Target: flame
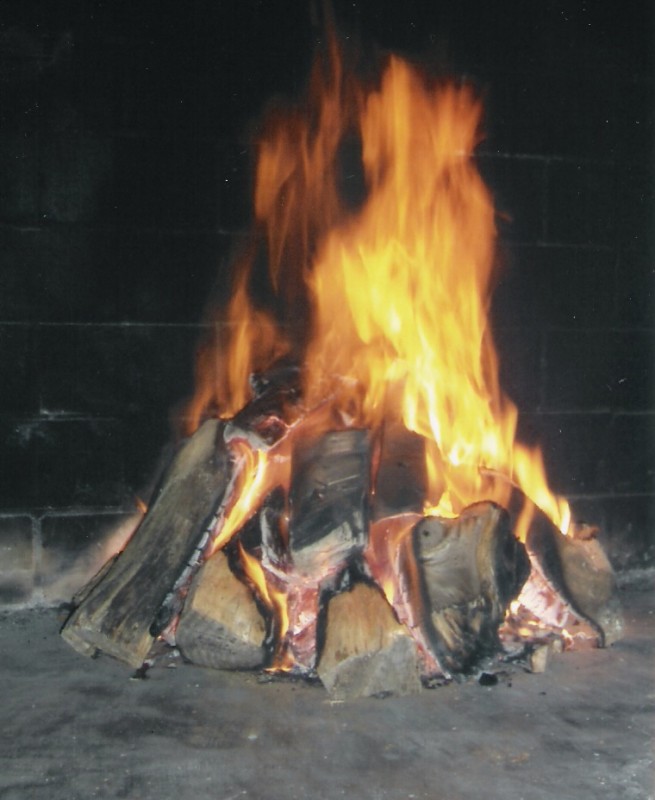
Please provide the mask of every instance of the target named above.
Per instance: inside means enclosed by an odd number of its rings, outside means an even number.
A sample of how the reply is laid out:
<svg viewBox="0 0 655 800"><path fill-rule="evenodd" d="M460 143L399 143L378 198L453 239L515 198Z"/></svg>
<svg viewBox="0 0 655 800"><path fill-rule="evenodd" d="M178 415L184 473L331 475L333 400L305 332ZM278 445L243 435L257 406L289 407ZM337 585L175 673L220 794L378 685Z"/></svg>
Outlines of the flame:
<svg viewBox="0 0 655 800"><path fill-rule="evenodd" d="M389 57L378 84L359 83L345 68L333 36L324 55L316 60L306 96L297 106L272 112L264 121L256 151L253 245L237 262L236 279L224 326L199 357L200 381L190 413L192 427L208 412L229 418L250 400L248 376L292 351L303 355L303 403L311 410L330 398L333 420L374 429L390 418L425 438L428 485L425 512L452 516L481 498L507 505L514 484L566 534L570 518L568 504L549 490L541 453L515 442L518 411L499 386L498 361L489 324L489 308L495 268L496 234L493 200L475 165L473 153L481 138L482 104L470 86L430 80L398 56ZM252 514L278 478L273 451L255 453L244 443L234 445L242 481L214 547L221 547ZM259 248L267 252L269 309L263 310L249 297ZM349 141L359 156L353 174L344 174L344 147ZM524 538L529 524L530 502L526 504L516 533ZM351 178L360 189L348 198L347 183ZM294 338L288 331L298 317L301 330Z"/></svg>
<svg viewBox="0 0 655 800"><path fill-rule="evenodd" d="M273 587L271 583L267 578L260 561L255 557L247 552L239 541L238 548L241 564L247 577L251 581L263 603L275 616L277 626L276 635L277 650L273 658L272 669L286 671L291 668L291 664L285 652L283 644L289 628L289 619L286 593Z"/></svg>

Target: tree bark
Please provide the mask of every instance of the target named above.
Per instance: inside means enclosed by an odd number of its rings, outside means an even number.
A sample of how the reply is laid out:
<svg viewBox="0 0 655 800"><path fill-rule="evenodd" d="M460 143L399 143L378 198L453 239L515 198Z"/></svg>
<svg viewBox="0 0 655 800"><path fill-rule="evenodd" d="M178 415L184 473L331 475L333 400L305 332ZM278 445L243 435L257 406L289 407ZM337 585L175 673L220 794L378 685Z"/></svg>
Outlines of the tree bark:
<svg viewBox="0 0 655 800"><path fill-rule="evenodd" d="M124 550L65 623L61 634L74 648L85 654L99 650L138 668L147 656L154 639L150 628L164 599L194 553L228 484L231 471L229 455L222 436L222 424L215 420L206 421L182 446L164 475L151 507Z"/></svg>

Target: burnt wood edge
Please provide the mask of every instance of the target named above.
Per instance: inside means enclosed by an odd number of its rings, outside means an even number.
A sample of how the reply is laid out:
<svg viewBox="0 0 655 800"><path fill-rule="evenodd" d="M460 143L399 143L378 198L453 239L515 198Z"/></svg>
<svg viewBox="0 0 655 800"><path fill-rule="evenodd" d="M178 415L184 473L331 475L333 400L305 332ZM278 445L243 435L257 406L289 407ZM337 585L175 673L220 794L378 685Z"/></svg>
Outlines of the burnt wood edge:
<svg viewBox="0 0 655 800"><path fill-rule="evenodd" d="M606 644L606 637L604 629L599 622L581 610L578 603L572 595L565 580L560 551L557 545L556 538L564 535L539 508L535 508L535 515L526 538L526 548L531 560L536 561L542 569L542 573L547 581L553 588L566 602L577 616L589 624L598 636L598 648L604 648Z"/></svg>

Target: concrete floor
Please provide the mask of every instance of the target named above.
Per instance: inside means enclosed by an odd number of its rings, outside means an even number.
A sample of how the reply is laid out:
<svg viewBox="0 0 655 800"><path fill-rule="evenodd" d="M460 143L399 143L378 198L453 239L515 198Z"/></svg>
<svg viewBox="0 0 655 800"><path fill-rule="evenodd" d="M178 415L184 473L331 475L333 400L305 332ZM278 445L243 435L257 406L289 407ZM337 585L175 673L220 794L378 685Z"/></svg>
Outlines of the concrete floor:
<svg viewBox="0 0 655 800"><path fill-rule="evenodd" d="M71 800L93 798L225 800L290 800L312 798L428 799L581 800L654 798L653 741L655 715L654 666L654 595L652 588L634 587L624 592L626 638L608 650L562 654L553 658L545 674L533 675L517 669L490 688L473 682L437 688L413 697L359 700L348 704L332 703L321 687L287 682L259 683L256 675L218 673L186 665L152 670L146 680L130 680L130 671L107 657L89 661L71 650L57 634L61 618L53 611L24 611L0 615L1 689L0 799L5 800Z"/></svg>

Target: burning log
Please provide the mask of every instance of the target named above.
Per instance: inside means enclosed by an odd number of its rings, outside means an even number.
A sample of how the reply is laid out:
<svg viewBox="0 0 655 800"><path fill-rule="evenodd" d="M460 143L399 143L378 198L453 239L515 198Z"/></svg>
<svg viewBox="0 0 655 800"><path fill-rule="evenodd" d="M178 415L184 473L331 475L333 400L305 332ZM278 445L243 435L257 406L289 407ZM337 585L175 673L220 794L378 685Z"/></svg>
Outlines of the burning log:
<svg viewBox="0 0 655 800"><path fill-rule="evenodd" d="M235 439L245 439L254 450L265 450L284 437L290 426L301 414L298 406L300 370L297 366L281 361L266 372L251 374L249 383L254 398L225 425L225 439L228 443Z"/></svg>
<svg viewBox="0 0 655 800"><path fill-rule="evenodd" d="M319 565L326 570L333 566L338 566L357 552L361 552L366 544L368 527L369 453L368 432L363 430L345 430L327 433L309 446L302 446L294 451L290 497L291 519L289 546L293 562L298 571L314 573Z"/></svg>
<svg viewBox="0 0 655 800"><path fill-rule="evenodd" d="M380 590L364 583L358 583L351 590L332 597L327 607L325 641L317 670L319 677L331 696L337 699L349 699L390 693L401 695L416 693L421 689L416 645L405 627L398 622Z"/></svg>
<svg viewBox="0 0 655 800"><path fill-rule="evenodd" d="M258 609L251 591L232 572L225 554L221 550L203 565L196 575L187 597L176 631L176 643L183 655L192 663L218 669L252 669L262 665L265 657L264 641L266 633L264 620Z"/></svg>
<svg viewBox="0 0 655 800"><path fill-rule="evenodd" d="M368 432L360 430L331 431L317 439L300 443L294 448L289 499L290 522L286 546L280 528L281 508L270 507L262 513L262 565L274 589L286 596L287 627L282 648L288 647L288 661L293 668L305 672L312 671L316 662L316 639L320 597L323 592L334 587L339 576L349 562L363 552L368 536L369 448Z"/></svg>
<svg viewBox="0 0 655 800"><path fill-rule="evenodd" d="M382 428L379 462L375 480L375 491L373 501L373 518L377 520L402 513L422 511L426 496L427 480L425 464L425 438L409 430L400 422L390 423L385 422Z"/></svg>
<svg viewBox="0 0 655 800"><path fill-rule="evenodd" d="M586 525L572 525L570 534L565 536L537 509L526 540L526 547L532 566L532 572L517 601L530 611L542 622L564 630L571 636L595 641L601 647L619 639L622 631L622 619L616 592L613 570L597 538L597 529Z"/></svg>
<svg viewBox="0 0 655 800"><path fill-rule="evenodd" d="M510 602L518 593L529 574L529 562L522 544L511 533L507 511L494 504L486 502L469 506L457 519L426 517L414 527L411 537L406 540L401 558L413 604L421 610L421 624L441 666L451 672L469 672L481 658L496 653L500 648L498 630Z"/></svg>
<svg viewBox="0 0 655 800"><path fill-rule="evenodd" d="M137 668L141 666L154 641L151 626L166 596L203 540L209 522L226 489L231 472L228 452L223 442L222 425L211 419L185 442L163 477L152 506L119 557L87 593L65 624L61 635L76 649L86 655L99 650L115 657Z"/></svg>

